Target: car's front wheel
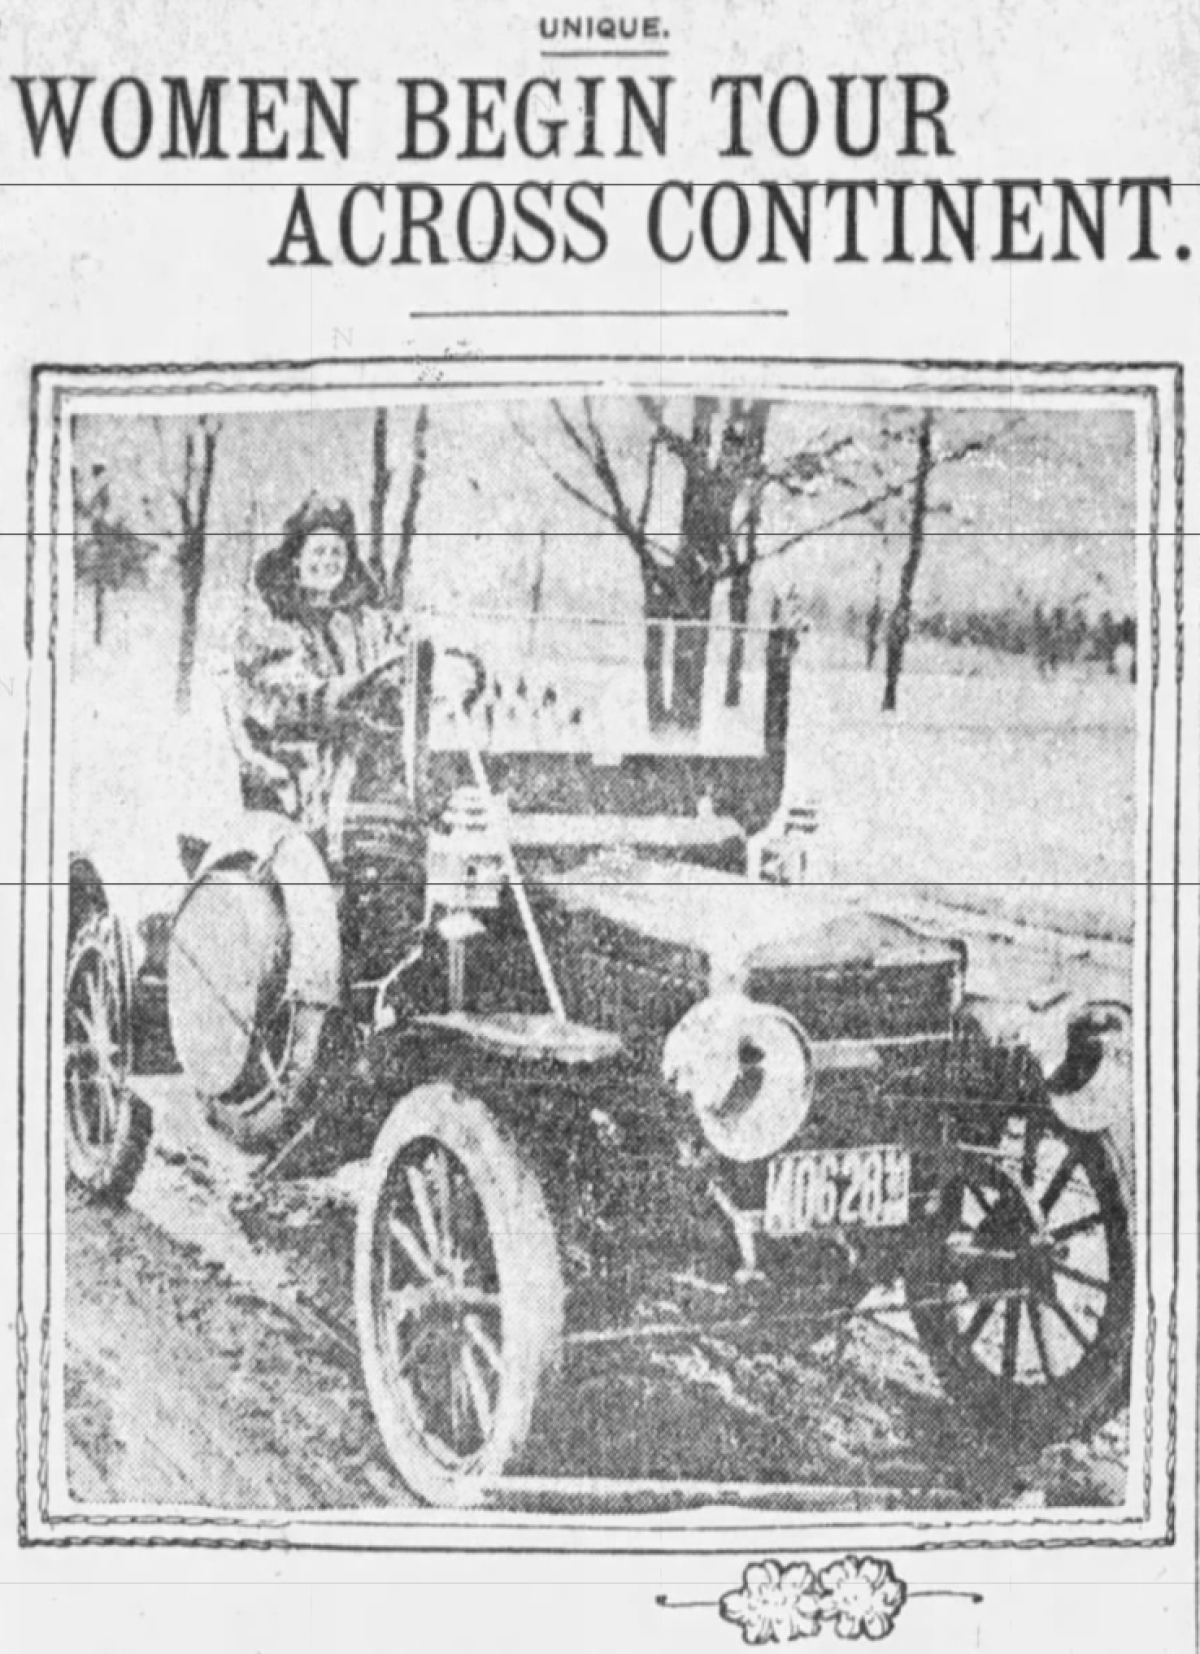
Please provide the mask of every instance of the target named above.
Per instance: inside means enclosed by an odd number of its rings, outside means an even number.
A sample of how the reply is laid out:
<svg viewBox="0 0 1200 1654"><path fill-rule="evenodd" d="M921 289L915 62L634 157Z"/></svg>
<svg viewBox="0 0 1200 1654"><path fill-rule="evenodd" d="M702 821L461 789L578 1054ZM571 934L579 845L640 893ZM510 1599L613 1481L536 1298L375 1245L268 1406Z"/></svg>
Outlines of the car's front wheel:
<svg viewBox="0 0 1200 1654"><path fill-rule="evenodd" d="M1128 1402L1134 1299L1133 1199L1130 1181L1109 1134L1073 1132L1043 1108L1012 1117L998 1141L964 1144L953 1169L937 1189L937 1211L908 1257L905 1276L910 1313L932 1365L949 1396L968 1407L975 1427L1019 1446L1035 1447L1054 1440L1090 1434Z"/></svg>
<svg viewBox="0 0 1200 1654"><path fill-rule="evenodd" d="M375 1144L358 1218L355 1289L360 1346L368 1390L380 1431L398 1473L414 1494L434 1506L476 1503L520 1454L561 1355L564 1290L555 1231L538 1178L508 1129L482 1101L444 1082L420 1087L397 1104Z"/></svg>

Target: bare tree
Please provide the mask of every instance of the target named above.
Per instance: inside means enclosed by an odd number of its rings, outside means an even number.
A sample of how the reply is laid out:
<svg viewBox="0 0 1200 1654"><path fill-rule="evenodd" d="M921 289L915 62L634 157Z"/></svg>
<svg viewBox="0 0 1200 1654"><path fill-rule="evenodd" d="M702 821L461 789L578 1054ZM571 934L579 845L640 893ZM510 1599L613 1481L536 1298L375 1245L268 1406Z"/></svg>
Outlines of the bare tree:
<svg viewBox="0 0 1200 1654"><path fill-rule="evenodd" d="M385 522L387 507L395 475L389 456L390 440L389 410L382 407L376 410L372 430L372 486L370 505L367 567L383 600L392 606L403 607L417 531L419 511L428 471L428 441L430 418L428 405L421 405L417 410L412 430L407 491L399 530L395 538L395 550L389 551Z"/></svg>
<svg viewBox="0 0 1200 1654"><path fill-rule="evenodd" d="M148 566L153 554L153 544L134 530L125 516L113 512L111 485L105 465L99 463L92 466L90 491L77 474L75 480L75 512L81 531L77 530L75 542L76 577L83 584L91 585L93 597L93 640L98 647L104 643L107 594L146 584Z"/></svg>
<svg viewBox="0 0 1200 1654"><path fill-rule="evenodd" d="M875 563L872 597L865 619L865 647L866 665L868 672L873 670L877 653L880 634L883 625L884 613L882 594L882 561L878 558ZM881 528L879 532L887 532Z"/></svg>
<svg viewBox="0 0 1200 1654"><path fill-rule="evenodd" d="M951 507L933 497L933 482L945 469L993 450L1015 433L1024 421L1021 415L1006 416L999 422L960 438L947 435L944 415L932 409L922 410L915 419L904 419L903 410L889 409L884 412L874 444L845 439L812 460L821 464L824 473L843 488L845 503L817 521L790 533L772 536L770 545L757 555L759 564L856 523L866 523L883 539L890 535L890 511L905 515L907 550L885 639L885 682L883 711L895 711L915 609L915 593L929 534L929 519L949 512ZM832 457L842 449L852 450L850 474ZM881 611L875 624L883 624Z"/></svg>
<svg viewBox="0 0 1200 1654"><path fill-rule="evenodd" d="M933 446L934 409L928 406L921 414L917 423L909 518L908 548L901 571L897 598L888 623L885 654L885 682L882 709L885 713L896 711L900 678L903 669L905 652L912 626L914 588L924 553L929 505L929 482L934 467Z"/></svg>
<svg viewBox="0 0 1200 1654"><path fill-rule="evenodd" d="M642 584L646 632L645 663L650 725L696 728L702 712L709 623L718 587L727 586L729 619L740 628L748 619L754 571L761 554L761 524L765 497L772 487L794 495L807 491L842 443L828 439L774 467L766 453L770 403L763 399L695 397L682 427L669 418L664 401L643 395L638 401L647 426L637 490L623 480L612 440L606 435L591 399L584 397L577 412L555 401L555 419L583 468L584 483L542 455L518 424L516 428L566 493L611 527L635 553ZM682 469L678 531L651 526L664 456ZM745 633L733 632L725 689L727 705L740 701Z"/></svg>
<svg viewBox="0 0 1200 1654"><path fill-rule="evenodd" d="M386 407L378 407L375 412L372 429L372 486L369 507L368 544L366 560L368 569L381 592L385 589L387 581L385 543L385 512L394 474L389 464L389 416Z"/></svg>
<svg viewBox="0 0 1200 1654"><path fill-rule="evenodd" d="M1021 422L1020 416L1010 416L958 439L948 438L945 415L929 406L910 419L897 421L890 409L883 417L873 470L874 478L891 477L887 493L902 501L906 517L906 549L886 629L884 659L884 685L881 710L889 714L897 709L900 684L914 623L916 590L929 539L931 518L952 514L947 501L934 499L934 479L946 469L989 452L1013 434ZM870 520L877 501L873 498L863 515Z"/></svg>
<svg viewBox="0 0 1200 1654"><path fill-rule="evenodd" d="M176 703L179 713L186 713L190 706L192 678L195 660L200 598L206 570L209 511L214 480L220 425L212 416L202 415L185 430L182 485L173 494L180 521L177 554L182 594L181 628L176 681Z"/></svg>

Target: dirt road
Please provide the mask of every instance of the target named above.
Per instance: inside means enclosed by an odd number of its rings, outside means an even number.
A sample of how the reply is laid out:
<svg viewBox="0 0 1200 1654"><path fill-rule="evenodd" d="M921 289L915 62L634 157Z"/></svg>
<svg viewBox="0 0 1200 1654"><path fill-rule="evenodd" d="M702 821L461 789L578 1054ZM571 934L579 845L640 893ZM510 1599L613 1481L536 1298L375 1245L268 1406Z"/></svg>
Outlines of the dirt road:
<svg viewBox="0 0 1200 1654"><path fill-rule="evenodd" d="M180 1081L156 1087L156 1144L129 1211L108 1211L73 1200L69 1213L66 1404L70 1483L76 1499L153 1506L305 1510L398 1506L409 1502L379 1443L360 1376L349 1303L354 1178L255 1186L238 1156L198 1126ZM793 1484L786 1502L811 1509L1111 1504L1124 1497L1124 1426L1110 1426L1096 1442L1063 1446L1029 1463L988 1456L942 1397L901 1313L861 1320L816 1340L795 1338L776 1315L735 1334L690 1332L692 1285L672 1280L634 1311L642 1321L679 1322L678 1336L570 1350L564 1405L549 1417L527 1470L536 1479L571 1477L560 1498L539 1487L536 1504L609 1508L622 1500L602 1488L614 1479L640 1484L640 1504L671 1503L665 1482ZM523 1503L530 1489L517 1487L501 1502Z"/></svg>
<svg viewBox="0 0 1200 1654"><path fill-rule="evenodd" d="M72 1203L69 1228L69 1355L65 1390L71 1494L82 1501L299 1510L407 1502L378 1444L353 1355L241 1285L199 1248L179 1243L135 1211L109 1211L81 1203Z"/></svg>

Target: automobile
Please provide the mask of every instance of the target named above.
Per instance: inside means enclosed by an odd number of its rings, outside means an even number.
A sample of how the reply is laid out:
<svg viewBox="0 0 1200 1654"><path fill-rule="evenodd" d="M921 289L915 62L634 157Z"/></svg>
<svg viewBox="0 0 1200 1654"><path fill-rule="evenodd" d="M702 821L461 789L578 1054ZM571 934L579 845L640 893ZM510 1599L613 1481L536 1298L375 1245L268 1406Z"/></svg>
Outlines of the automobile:
<svg viewBox="0 0 1200 1654"><path fill-rule="evenodd" d="M974 985L968 947L949 925L903 911L894 894L820 879L821 831L791 718L798 640L788 627L663 626L453 617L415 622L405 654L367 673L349 702L320 817L306 818L231 713L230 739L252 802L222 838L180 837L182 894L170 911L122 917L122 892L82 850L73 860L65 1016L67 1129L72 1175L99 1199L129 1194L151 1131L138 1077L156 1065L181 1070L207 1122L277 1175L315 1158L361 1164L353 1287L363 1373L381 1436L403 1482L430 1504L471 1504L525 1463L572 1340L658 1334L626 1323L639 1281L674 1266L778 1312L799 1340L818 1277L835 1279L846 1315L880 1288L902 1286L910 1324L947 1396L969 1428L1029 1447L1095 1430L1128 1402L1135 1301L1135 1207L1128 1005L1058 995L1049 1010Z"/></svg>

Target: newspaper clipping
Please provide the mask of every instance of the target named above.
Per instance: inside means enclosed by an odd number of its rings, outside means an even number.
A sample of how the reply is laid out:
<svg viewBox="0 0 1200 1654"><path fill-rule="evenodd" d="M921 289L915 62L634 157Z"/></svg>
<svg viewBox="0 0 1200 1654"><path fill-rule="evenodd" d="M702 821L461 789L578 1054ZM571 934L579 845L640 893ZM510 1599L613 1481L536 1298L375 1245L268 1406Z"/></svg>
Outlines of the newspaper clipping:
<svg viewBox="0 0 1200 1654"><path fill-rule="evenodd" d="M365 4L188 8L139 0L104 18L53 1L0 18L0 499L5 500L4 718L8 1284L15 1487L8 1573L19 1646L200 1649L500 1641L675 1649L896 1637L895 1646L1119 1650L1135 1635L1180 1653L1197 1645L1197 582L1190 552L1196 408L1200 20L1189 5L785 6L775 0L582 13L464 4L410 17Z"/></svg>

